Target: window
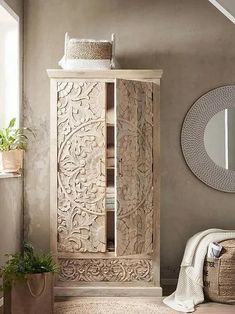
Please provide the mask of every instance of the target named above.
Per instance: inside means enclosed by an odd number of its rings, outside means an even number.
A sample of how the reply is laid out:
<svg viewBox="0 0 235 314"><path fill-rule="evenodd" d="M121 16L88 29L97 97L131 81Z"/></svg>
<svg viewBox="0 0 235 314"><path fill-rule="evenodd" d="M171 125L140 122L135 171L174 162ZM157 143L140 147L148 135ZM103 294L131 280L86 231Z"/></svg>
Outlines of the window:
<svg viewBox="0 0 235 314"><path fill-rule="evenodd" d="M19 107L20 103L19 86L19 19L17 15L8 7L4 1L0 0L0 128L5 127L9 122L11 118L16 117L17 121L17 124L19 124Z"/></svg>

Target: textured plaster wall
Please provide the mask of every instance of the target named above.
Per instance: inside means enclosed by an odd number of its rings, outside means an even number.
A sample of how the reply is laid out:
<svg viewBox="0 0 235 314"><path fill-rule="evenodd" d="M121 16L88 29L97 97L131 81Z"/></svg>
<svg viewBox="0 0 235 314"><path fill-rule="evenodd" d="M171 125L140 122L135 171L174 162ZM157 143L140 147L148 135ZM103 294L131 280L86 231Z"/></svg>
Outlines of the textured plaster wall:
<svg viewBox="0 0 235 314"><path fill-rule="evenodd" d="M46 73L46 68L58 68L57 62L63 54L64 34L67 30L71 35L89 38L110 38L112 31L117 33L117 56L123 68L160 68L164 70L161 91L161 255L162 278L175 278L187 238L200 230L212 227L235 228L235 195L218 192L201 183L191 172L185 164L180 147L180 131L185 114L195 100L204 93L211 89L222 85L235 83L235 26L206 0L86 0L49 0L25 0L24 10L25 16L25 43L24 47L25 57L25 79L24 83L25 101L25 122L37 130L37 141L32 146L26 160L25 205L27 226L25 231L27 236L36 246L45 250L49 249L49 80Z"/></svg>
<svg viewBox="0 0 235 314"><path fill-rule="evenodd" d="M23 238L23 215L22 182L22 178L15 178L1 179L0 177L0 216L1 214L0 223L0 264L1 266L6 259L5 254L9 254L11 253L18 252L21 246L21 242Z"/></svg>

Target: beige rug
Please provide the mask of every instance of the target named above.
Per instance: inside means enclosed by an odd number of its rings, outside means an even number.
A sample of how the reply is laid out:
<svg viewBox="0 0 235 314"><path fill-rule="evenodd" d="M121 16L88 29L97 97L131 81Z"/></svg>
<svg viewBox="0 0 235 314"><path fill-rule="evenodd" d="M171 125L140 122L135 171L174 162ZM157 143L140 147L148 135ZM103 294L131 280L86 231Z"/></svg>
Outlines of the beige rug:
<svg viewBox="0 0 235 314"><path fill-rule="evenodd" d="M171 314L176 312L168 308L163 304L156 304L151 302L147 303L141 303L140 301L136 302L130 301L112 301L111 297L109 302L109 300L99 300L90 298L89 300L84 300L60 302L56 303L55 308L55 314Z"/></svg>

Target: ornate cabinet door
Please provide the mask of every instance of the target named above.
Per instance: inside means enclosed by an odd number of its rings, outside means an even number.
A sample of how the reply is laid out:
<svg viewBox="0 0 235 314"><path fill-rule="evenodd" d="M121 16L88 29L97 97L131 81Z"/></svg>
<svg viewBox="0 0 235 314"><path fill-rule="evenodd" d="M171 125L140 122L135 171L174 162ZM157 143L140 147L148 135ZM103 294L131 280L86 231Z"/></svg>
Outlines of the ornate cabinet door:
<svg viewBox="0 0 235 314"><path fill-rule="evenodd" d="M106 105L106 88L105 83L99 82L79 80L62 81L57 82L57 157L58 165L57 198L57 247L58 253L101 252L106 252L106 220L105 201L106 179L105 165L106 147L105 109Z"/></svg>
<svg viewBox="0 0 235 314"><path fill-rule="evenodd" d="M147 253L152 253L153 231L152 223L153 219L153 154L152 150L153 130L153 113L152 109L153 99L153 84L149 82L134 81L126 80L117 80L116 83L116 176L117 201L116 222L116 253L118 256Z"/></svg>

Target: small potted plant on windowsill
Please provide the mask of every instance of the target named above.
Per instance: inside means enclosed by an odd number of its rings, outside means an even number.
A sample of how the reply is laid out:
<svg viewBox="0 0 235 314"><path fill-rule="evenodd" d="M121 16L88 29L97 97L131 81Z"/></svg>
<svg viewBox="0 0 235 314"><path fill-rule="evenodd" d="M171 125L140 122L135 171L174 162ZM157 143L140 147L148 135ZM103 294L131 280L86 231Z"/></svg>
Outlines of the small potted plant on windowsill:
<svg viewBox="0 0 235 314"><path fill-rule="evenodd" d="M31 129L27 128L14 128L16 121L14 117L10 122L7 128L0 129L0 172L15 173L19 172L23 166L23 156L25 150L26 152L28 145L28 141L29 139L27 135L29 133L33 133Z"/></svg>
<svg viewBox="0 0 235 314"><path fill-rule="evenodd" d="M0 276L4 280L1 289L4 293L4 314L39 314L43 313L48 314L53 314L54 300L53 288L54 286L54 274L58 269L57 264L54 262L51 254L35 254L32 245L24 242L23 251L21 254L9 255L9 258L4 267L0 268Z"/></svg>

